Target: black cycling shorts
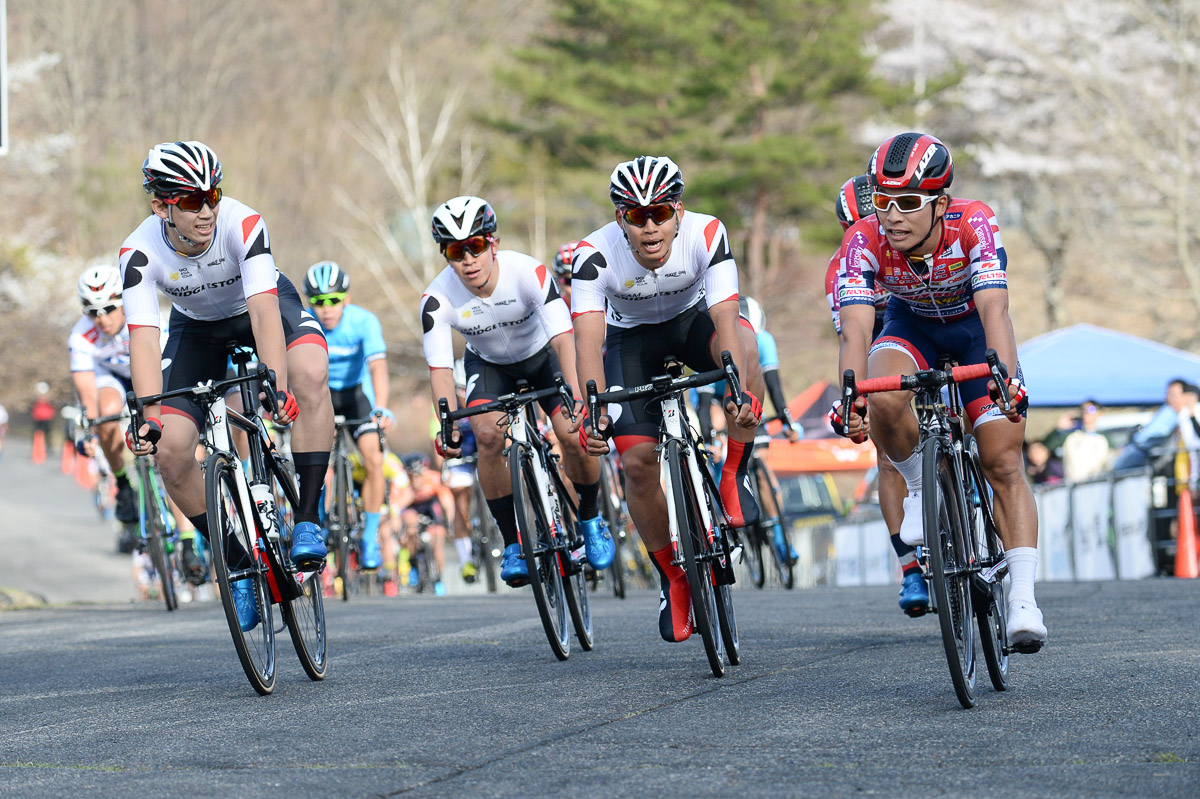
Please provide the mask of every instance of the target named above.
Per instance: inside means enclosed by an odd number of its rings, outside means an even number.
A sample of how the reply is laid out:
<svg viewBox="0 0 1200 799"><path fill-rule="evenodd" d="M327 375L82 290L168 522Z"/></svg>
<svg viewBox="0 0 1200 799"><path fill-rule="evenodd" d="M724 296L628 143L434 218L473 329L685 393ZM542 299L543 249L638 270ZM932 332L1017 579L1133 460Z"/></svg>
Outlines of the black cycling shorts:
<svg viewBox="0 0 1200 799"><path fill-rule="evenodd" d="M250 347L255 346L249 311L226 319L207 321L195 320L173 308L170 316L168 338L163 353L163 382L165 391L175 390L210 380L219 381L225 378L230 354L226 344L231 342ZM305 343L316 343L327 350L324 333L315 317L304 307L296 290L290 280L280 272L277 290L286 348ZM187 398L174 398L163 402L163 413L189 417L199 429L203 429L203 413L200 405Z"/></svg>
<svg viewBox="0 0 1200 799"><path fill-rule="evenodd" d="M362 390L362 386L359 384L348 388L330 391L334 414L339 415L351 420L369 417L374 409L370 401ZM352 439L356 441L363 435L369 433L379 433L379 427L377 421L371 421L354 428L351 432Z"/></svg>
<svg viewBox="0 0 1200 799"><path fill-rule="evenodd" d="M527 381L530 389L535 391L555 387L554 374L562 371L552 345L547 344L541 351L526 359L510 364L496 364L485 360L470 349L465 351L464 362L467 385L466 403L468 407L484 403L517 391L517 380L522 379ZM552 395L537 401L548 416L561 406L561 396ZM564 376L569 383L573 376Z"/></svg>
<svg viewBox="0 0 1200 799"><path fill-rule="evenodd" d="M698 373L718 368L711 355L711 345L716 329L707 310L695 304L673 319L657 324L647 324L629 328L609 327L606 336L605 379L608 390L643 385L653 377L664 374L664 360L669 354ZM630 402L608 405L608 413L613 421L613 440L620 454L639 442L657 442L662 415L660 401L639 399Z"/></svg>

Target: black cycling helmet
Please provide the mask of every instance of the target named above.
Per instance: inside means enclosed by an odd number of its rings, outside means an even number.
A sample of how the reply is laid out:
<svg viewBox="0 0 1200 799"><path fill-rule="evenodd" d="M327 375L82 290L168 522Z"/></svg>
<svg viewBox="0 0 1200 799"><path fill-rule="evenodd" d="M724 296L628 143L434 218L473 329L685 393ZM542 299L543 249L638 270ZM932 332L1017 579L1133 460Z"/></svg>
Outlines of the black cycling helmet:
<svg viewBox="0 0 1200 799"><path fill-rule="evenodd" d="M872 199L874 188L871 184L870 176L864 174L855 177L845 182L839 191L835 203L835 212L839 222L845 230L851 225L863 218L874 214L875 210Z"/></svg>

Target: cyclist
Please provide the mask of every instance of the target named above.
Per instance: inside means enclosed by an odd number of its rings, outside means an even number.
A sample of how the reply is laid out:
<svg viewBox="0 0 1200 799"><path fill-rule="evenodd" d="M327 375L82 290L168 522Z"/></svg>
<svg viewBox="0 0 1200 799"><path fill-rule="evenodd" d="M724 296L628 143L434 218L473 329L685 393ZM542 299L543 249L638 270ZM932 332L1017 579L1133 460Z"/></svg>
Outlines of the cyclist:
<svg viewBox="0 0 1200 799"><path fill-rule="evenodd" d="M333 438L326 343L320 324L304 307L292 283L276 269L265 223L257 212L233 198L222 199L220 161L207 144L192 141L160 143L150 150L142 166L143 187L150 196L151 213L125 241L120 250L124 300L130 332L131 375L136 393L145 396L225 377L229 341L254 346L260 359L277 374L278 424L293 423L290 447L299 482L300 507L296 508L291 560L304 569L318 568L327 554L319 523L318 506ZM147 407L137 455L158 451L158 464L170 495L201 534L208 538L203 475L195 453L203 420L199 405L180 397ZM260 622L251 579L235 581L233 590L242 629L251 630ZM160 347L157 287L173 299L166 347ZM230 552L230 568L235 571L249 564L248 553Z"/></svg>
<svg viewBox="0 0 1200 799"><path fill-rule="evenodd" d="M381 571L385 579L397 562L396 544L402 536L401 514L412 502L412 490L408 475L399 457L389 449L383 452L382 467L385 482L384 497L380 510L379 537L382 564ZM351 469L351 477L355 488L360 494L367 475L361 453L353 450L348 457Z"/></svg>
<svg viewBox="0 0 1200 799"><path fill-rule="evenodd" d="M496 216L491 206L480 197L460 196L444 203L433 213L432 234L449 264L427 289L421 301L424 353L431 370L430 377L434 403L454 398L452 330L458 330L467 341L465 358L467 405L484 403L515 391L518 379L525 379L534 391L554 386L553 373L561 371L569 382L575 373L575 352L570 315L547 268L530 256L498 247ZM501 412L470 416L478 450L478 477L505 544L500 576L512 587L528 584L529 576L518 539L509 468L501 452L504 442ZM572 443L563 447L563 469L578 493L580 526L588 562L598 571L608 567L615 555L615 546L599 508L599 466L574 444L578 424L571 424L555 396L540 401L560 441ZM461 456L459 447L435 438L438 453L453 458Z"/></svg>
<svg viewBox="0 0 1200 799"><path fill-rule="evenodd" d="M579 244L578 240L563 244L556 254L553 265L553 271L557 280L559 293L569 309L571 305L571 275L573 255Z"/></svg>
<svg viewBox="0 0 1200 799"><path fill-rule="evenodd" d="M374 313L350 302L350 277L335 261L321 261L308 268L303 285L303 291L324 333L329 352L329 385L334 413L349 419L374 417L372 421L357 426L350 434L361 453L366 472L362 490L364 525L360 544L361 568L375 571L382 563L378 532L384 489L382 431L389 430L395 417L388 407L389 383L385 345L379 320Z"/></svg>
<svg viewBox="0 0 1200 799"><path fill-rule="evenodd" d="M914 547L903 542L899 535L903 499L907 492L904 480L883 451L877 451L879 504L889 535L891 544L900 564L903 577L899 601L900 608L911 617L919 617L929 611L929 593ZM844 183L835 201L835 213L844 233L854 223L865 217L873 217L875 210L872 201L873 189L868 175L859 175ZM843 249L840 245L830 261L826 276L826 293L832 316L835 332L841 337L840 305L836 292L837 277ZM890 295L882 280L875 283L875 316L872 341L877 339L883 327L884 317Z"/></svg>
<svg viewBox="0 0 1200 799"><path fill-rule="evenodd" d="M946 353L962 364L981 363L989 346L1012 371L1004 377L1011 400L1005 408L998 398L998 387L990 380L969 381L961 386L963 401L979 445L984 474L993 491L998 525L1003 535L1010 578L1007 631L1011 644L1039 645L1048 633L1034 595L1038 520L1032 492L1024 476L1022 446L1028 397L1022 378L1008 306L1006 258L993 211L982 202L952 197L946 192L954 178L951 154L941 141L927 134L906 133L887 138L869 159L874 215L856 222L846 233L838 278L842 339L839 373L846 368L872 377L905 374L936 365L938 354ZM892 392L870 396L870 426L862 416L865 403L858 403L844 424L837 404L830 413L835 431L855 438L869 431L907 483L899 536L909 546L924 542L918 429L908 393ZM892 293L881 335L872 343L876 286L881 281Z"/></svg>
<svg viewBox="0 0 1200 799"><path fill-rule="evenodd" d="M444 544L448 524L453 522L453 497L442 482L439 473L428 468L429 460L425 453L413 452L402 457L402 461L409 478L412 490L412 497L409 505L402 513L404 531L400 564L402 576L412 562L420 545L418 537L421 515L432 521L426 529L430 535L434 561L437 567L437 579L434 586L435 594L441 596L446 592L441 577L444 567ZM409 570L410 585L417 586L418 576L415 570Z"/></svg>
<svg viewBox="0 0 1200 799"><path fill-rule="evenodd" d="M459 447L463 457L444 460L442 467L442 481L449 489L453 497L454 513L453 525L455 546L461 566L461 575L466 583L474 583L477 578L478 568L472 555L472 544L470 536L471 515L470 506L476 479L476 466L467 460L476 457L477 447L473 431L467 418L455 422L461 442ZM456 394L460 406L466 405L466 380L465 365L462 359L456 359L453 370Z"/></svg>
<svg viewBox="0 0 1200 799"><path fill-rule="evenodd" d="M77 281L77 293L85 314L73 325L67 341L72 380L85 416L91 419L120 413L125 404L125 393L131 389L129 358L129 337L123 305L120 270L115 266L101 265L86 268ZM95 457L97 439L117 484L115 516L123 523L130 524L139 520L136 499L125 466L123 436L117 421L100 424L89 437L76 442L76 449L81 456Z"/></svg>
<svg viewBox="0 0 1200 799"><path fill-rule="evenodd" d="M683 173L669 157L643 155L617 165L610 177L610 197L615 206L614 221L584 238L574 253L572 285L580 294L572 298L580 385L594 379L598 388L640 385L663 371L665 355L672 354L697 371L716 369L721 350L730 350L745 387L740 410L729 395L723 398L730 432L720 496L736 527L757 522L759 509L748 479L747 468L761 411L762 381L753 331L739 319L737 270L724 225L715 217L683 210ZM661 413L656 403L634 402L617 405L596 420L586 419L580 435L590 455L601 456L610 449L604 436L612 436L625 469L628 508L661 577L659 632L666 641L681 641L691 636L693 621L688 584L682 568L672 562L666 503L660 480L657 444Z"/></svg>

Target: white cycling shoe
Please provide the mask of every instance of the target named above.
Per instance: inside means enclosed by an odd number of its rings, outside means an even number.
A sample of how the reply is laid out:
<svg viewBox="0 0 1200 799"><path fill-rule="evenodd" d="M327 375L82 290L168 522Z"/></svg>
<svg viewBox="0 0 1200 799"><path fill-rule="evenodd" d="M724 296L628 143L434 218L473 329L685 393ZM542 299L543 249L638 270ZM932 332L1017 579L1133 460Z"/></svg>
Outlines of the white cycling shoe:
<svg viewBox="0 0 1200 799"><path fill-rule="evenodd" d="M1007 638L1011 647L1020 652L1029 653L1038 651L1047 640L1047 632L1042 613L1035 603L1022 600L1009 603L1007 618Z"/></svg>
<svg viewBox="0 0 1200 799"><path fill-rule="evenodd" d="M923 511L923 504L921 490L911 491L903 501L903 519L899 531L899 535L902 542L910 546L920 546L924 544Z"/></svg>

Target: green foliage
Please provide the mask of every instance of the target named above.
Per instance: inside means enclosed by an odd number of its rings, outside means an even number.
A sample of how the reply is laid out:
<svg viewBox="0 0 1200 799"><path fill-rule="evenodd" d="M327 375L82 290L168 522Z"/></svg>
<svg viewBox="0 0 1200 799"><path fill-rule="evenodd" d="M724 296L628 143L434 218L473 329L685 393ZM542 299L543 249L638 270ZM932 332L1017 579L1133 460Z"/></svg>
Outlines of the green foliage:
<svg viewBox="0 0 1200 799"><path fill-rule="evenodd" d="M846 134L854 119L845 108L882 91L868 74L870 64L861 47L862 35L874 25L868 0L762 0L734 3L700 0L560 0L555 21L532 46L517 53L520 66L504 78L524 100L519 119L510 119L506 127L528 147L539 147L560 167L606 169L617 161L642 153L668 154L684 167L690 205L725 216L730 223L749 213L762 193L769 197L771 217L802 218L813 213L826 224L832 194L863 157Z"/></svg>

